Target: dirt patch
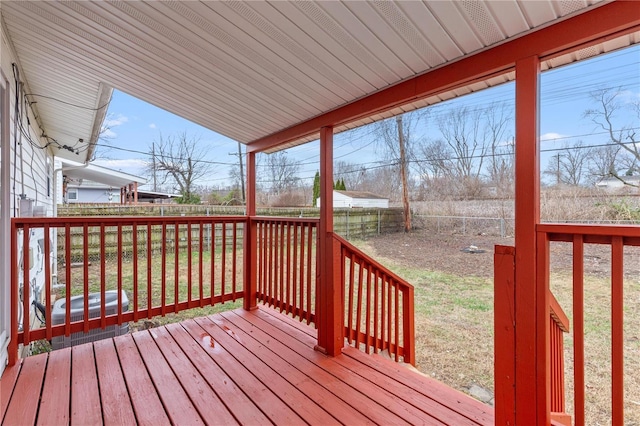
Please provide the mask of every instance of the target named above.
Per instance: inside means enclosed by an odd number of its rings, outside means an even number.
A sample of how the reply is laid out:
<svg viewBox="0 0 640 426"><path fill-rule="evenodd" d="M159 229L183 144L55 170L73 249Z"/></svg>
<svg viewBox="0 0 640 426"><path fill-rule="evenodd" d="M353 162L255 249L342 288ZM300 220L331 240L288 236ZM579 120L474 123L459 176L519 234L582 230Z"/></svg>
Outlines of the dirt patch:
<svg viewBox="0 0 640 426"><path fill-rule="evenodd" d="M484 278L493 278L494 269L493 264L494 246L499 245L514 246L514 237L505 238L483 235L471 235L436 233L423 229L418 229L408 233L385 234L367 241L377 255L391 259L405 266L453 274L459 276L472 276ZM585 245L584 268L585 274L601 277L610 276L611 248L607 245L592 245ZM571 243L552 242L551 247L551 272L571 272L573 259ZM640 273L640 249L636 247L625 247L624 268L626 277L638 277ZM473 250L466 250L471 246Z"/></svg>
<svg viewBox="0 0 640 426"><path fill-rule="evenodd" d="M463 276L493 277L493 254L495 245L513 245L513 238L504 238L480 235L458 235L430 233L423 229L419 229L409 233L396 233L382 235L369 241L377 255L391 259L405 266L448 273ZM463 250L471 246L478 248L470 253Z"/></svg>

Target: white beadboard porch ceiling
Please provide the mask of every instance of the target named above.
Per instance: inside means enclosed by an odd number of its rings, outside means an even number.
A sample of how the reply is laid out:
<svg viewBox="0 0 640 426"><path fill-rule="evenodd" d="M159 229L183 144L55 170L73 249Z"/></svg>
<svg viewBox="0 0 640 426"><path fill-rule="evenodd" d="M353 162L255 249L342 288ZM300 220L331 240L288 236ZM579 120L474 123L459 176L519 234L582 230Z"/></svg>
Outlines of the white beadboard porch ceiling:
<svg viewBox="0 0 640 426"><path fill-rule="evenodd" d="M61 144L81 149L80 158L93 151L87 142L95 142L111 88L120 90L245 144L437 67L558 20L596 7L600 0L532 1L509 0L491 1L335 1L307 2L177 1L155 2L129 1L62 2L2 0L0 10L30 92L45 132ZM514 78L509 74L336 128L336 132L476 90L499 84ZM544 63L545 69L639 42L638 33ZM78 159L67 151L60 151L61 156ZM315 137L311 136L287 145L297 144Z"/></svg>

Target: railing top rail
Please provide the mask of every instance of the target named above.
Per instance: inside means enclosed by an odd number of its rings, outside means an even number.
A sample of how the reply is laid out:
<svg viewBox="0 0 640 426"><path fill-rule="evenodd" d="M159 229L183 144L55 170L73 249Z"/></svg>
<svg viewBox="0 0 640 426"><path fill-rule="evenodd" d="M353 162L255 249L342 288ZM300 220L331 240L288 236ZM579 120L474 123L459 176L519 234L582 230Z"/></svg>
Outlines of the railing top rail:
<svg viewBox="0 0 640 426"><path fill-rule="evenodd" d="M262 222L279 222L302 223L308 223L319 224L319 218L309 218L287 217L283 217L261 216L251 216L250 219L251 221Z"/></svg>
<svg viewBox="0 0 640 426"><path fill-rule="evenodd" d="M561 307L559 303L553 294L553 293L549 292L550 308L550 313L554 320L558 325L564 332L569 332L570 323L567 316Z"/></svg>
<svg viewBox="0 0 640 426"><path fill-rule="evenodd" d="M402 287L409 288L413 289L413 285L409 283L405 280L384 266L374 259L363 252L358 248L337 234L333 233L333 238L339 242L344 247L355 253L365 261L371 265L375 265L379 269L386 275L391 278L395 281Z"/></svg>
<svg viewBox="0 0 640 426"><path fill-rule="evenodd" d="M574 236L579 235L583 236L584 243L597 244L611 244L613 237L622 237L624 245L635 246L640 246L640 226L632 226L628 225L624 226L598 225L568 224L537 224L537 231L540 233L546 233L551 241L564 242L570 242L574 241Z"/></svg>
<svg viewBox="0 0 640 426"><path fill-rule="evenodd" d="M588 224L554 223L537 224L537 231L553 234L571 234L592 235L615 236L621 236L640 237L640 226L634 225L626 225L594 224L586 225Z"/></svg>
<svg viewBox="0 0 640 426"><path fill-rule="evenodd" d="M99 225L120 225L145 224L157 224L168 223L172 224L203 223L213 223L229 222L241 223L246 222L247 216L75 216L73 217L27 217L11 218L12 224L19 228L25 225L40 226L48 225L52 227L60 227L67 224L74 225L94 224Z"/></svg>

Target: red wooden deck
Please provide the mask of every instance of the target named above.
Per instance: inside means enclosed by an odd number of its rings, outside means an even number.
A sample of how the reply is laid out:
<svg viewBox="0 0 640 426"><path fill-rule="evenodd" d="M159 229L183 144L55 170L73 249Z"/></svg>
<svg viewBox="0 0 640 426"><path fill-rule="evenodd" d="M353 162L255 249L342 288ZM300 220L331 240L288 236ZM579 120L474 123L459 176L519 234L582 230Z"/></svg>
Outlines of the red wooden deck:
<svg viewBox="0 0 640 426"><path fill-rule="evenodd" d="M436 381L376 355L369 355L350 347L345 348L342 355L330 359L314 350L317 331L269 308L261 307L254 311L236 310L40 355L29 357L5 371L1 381L0 398L3 424L136 424L284 424L335 424L339 423L493 425L494 417L493 409Z"/></svg>

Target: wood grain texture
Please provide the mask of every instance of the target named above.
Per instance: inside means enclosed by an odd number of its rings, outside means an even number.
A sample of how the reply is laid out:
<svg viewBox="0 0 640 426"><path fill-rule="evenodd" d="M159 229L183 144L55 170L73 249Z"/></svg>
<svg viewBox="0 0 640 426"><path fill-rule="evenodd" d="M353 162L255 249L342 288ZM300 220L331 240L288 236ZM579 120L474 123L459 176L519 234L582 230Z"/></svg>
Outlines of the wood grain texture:
<svg viewBox="0 0 640 426"><path fill-rule="evenodd" d="M70 414L69 410L70 404L71 371L71 348L66 348L52 352L49 357L41 399L37 424L40 425L57 425L68 424L70 420Z"/></svg>
<svg viewBox="0 0 640 426"><path fill-rule="evenodd" d="M5 371L2 380L2 407L7 409L2 424L132 424L153 425L174 423L179 424L376 424L493 425L492 408L394 362L347 347L336 357L328 357L313 349L317 342L317 330L274 309L261 306L251 312L241 309L169 325L28 358Z"/></svg>

